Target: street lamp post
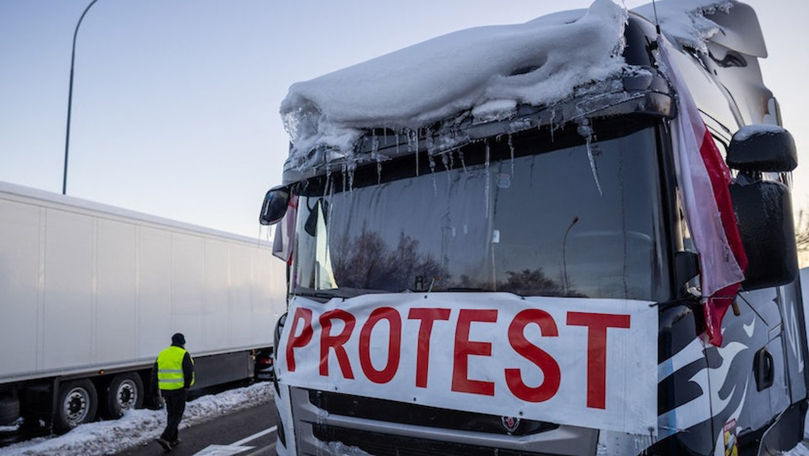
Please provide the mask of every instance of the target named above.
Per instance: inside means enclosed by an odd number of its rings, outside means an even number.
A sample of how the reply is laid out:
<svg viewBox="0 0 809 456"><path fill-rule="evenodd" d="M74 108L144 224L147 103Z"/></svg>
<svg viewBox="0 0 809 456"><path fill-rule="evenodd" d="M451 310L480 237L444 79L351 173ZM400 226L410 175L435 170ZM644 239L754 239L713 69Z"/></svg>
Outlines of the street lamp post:
<svg viewBox="0 0 809 456"><path fill-rule="evenodd" d="M76 45L76 40L78 31L83 19L89 10L98 0L92 0L84 10L77 23L74 32L72 47L68 102L66 128L65 151L63 174L62 194L66 195L66 189L68 162L70 131L71 119L72 97L74 74L74 68Z"/></svg>

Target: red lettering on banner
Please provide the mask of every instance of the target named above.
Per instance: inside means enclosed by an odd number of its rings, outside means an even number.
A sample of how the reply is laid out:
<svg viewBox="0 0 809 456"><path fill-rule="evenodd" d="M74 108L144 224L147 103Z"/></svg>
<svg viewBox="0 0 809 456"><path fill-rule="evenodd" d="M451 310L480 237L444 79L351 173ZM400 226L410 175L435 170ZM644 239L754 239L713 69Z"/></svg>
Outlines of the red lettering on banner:
<svg viewBox="0 0 809 456"><path fill-rule="evenodd" d="M312 319L312 311L306 308L298 307L295 312L293 319L291 328L286 346L287 369L291 372L295 372L296 366L294 355L294 348L298 347L302 347L308 344L312 340L313 331L311 323ZM297 329L298 323L302 319L304 322L304 326L301 331L301 334L297 336L295 334Z"/></svg>
<svg viewBox="0 0 809 456"><path fill-rule="evenodd" d="M319 317L319 321L322 328L320 340L320 375L324 376L328 376L328 353L329 348L334 349L343 377L347 379L353 379L354 377L347 354L343 346L349 339L355 325L355 317L351 314L338 308L324 313ZM333 319L340 319L345 323L342 331L335 336L331 336L330 333Z"/></svg>
<svg viewBox="0 0 809 456"><path fill-rule="evenodd" d="M426 388L428 375L430 344L430 340L433 324L435 320L448 320L450 316L450 309L442 308L413 308L409 310L408 319L416 319L421 320L419 331L417 347L416 372L416 386Z"/></svg>
<svg viewBox="0 0 809 456"><path fill-rule="evenodd" d="M468 364L470 355L491 356L492 344L488 342L470 341L469 336L471 322L486 322L491 323L496 322L498 310L492 309L486 310L460 309L454 341L454 359L451 390L490 396L494 396L494 382L468 379Z"/></svg>
<svg viewBox="0 0 809 456"><path fill-rule="evenodd" d="M381 307L373 311L366 322L361 329L359 341L359 356L361 367L367 378L374 383L387 383L393 378L397 371L399 365L401 345L401 329L402 325L401 318L398 312L390 307ZM387 362L383 370L376 370L372 364L370 354L370 340L373 327L382 319L388 320L390 329L388 336L388 347Z"/></svg>
<svg viewBox="0 0 809 456"><path fill-rule="evenodd" d="M586 326L588 330L588 356L587 379L587 407L605 409L606 381L607 328L630 328L630 315L577 312L569 312L567 316L567 325L576 326Z"/></svg>
<svg viewBox="0 0 809 456"><path fill-rule="evenodd" d="M518 313L512 321L508 329L508 340L515 351L538 366L543 373L543 383L536 387L528 387L522 380L520 369L514 368L505 369L505 378L508 388L517 398L530 402L543 402L554 396L559 388L561 380L561 373L558 363L547 352L532 344L525 338L524 330L527 325L533 323L538 324L542 336L558 337L558 329L552 317L546 312L539 309L527 309Z"/></svg>

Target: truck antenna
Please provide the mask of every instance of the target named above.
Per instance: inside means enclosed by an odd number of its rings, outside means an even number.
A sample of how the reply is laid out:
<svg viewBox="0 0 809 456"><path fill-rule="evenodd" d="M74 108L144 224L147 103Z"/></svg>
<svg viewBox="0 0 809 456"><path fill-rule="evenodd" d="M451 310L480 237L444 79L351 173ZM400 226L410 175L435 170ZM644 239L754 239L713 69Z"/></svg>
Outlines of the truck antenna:
<svg viewBox="0 0 809 456"><path fill-rule="evenodd" d="M657 13L656 4L655 0L652 0L653 10L654 10L655 22L656 30L658 37L659 35L660 37L661 33L660 25Z"/></svg>

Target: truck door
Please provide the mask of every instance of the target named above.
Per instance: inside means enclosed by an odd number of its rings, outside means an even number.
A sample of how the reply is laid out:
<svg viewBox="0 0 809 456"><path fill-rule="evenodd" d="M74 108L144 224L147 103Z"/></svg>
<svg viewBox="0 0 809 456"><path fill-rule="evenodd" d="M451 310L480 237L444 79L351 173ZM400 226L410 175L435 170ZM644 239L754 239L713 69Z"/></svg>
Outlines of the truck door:
<svg viewBox="0 0 809 456"><path fill-rule="evenodd" d="M723 321L723 347L708 346L706 353L709 363L710 392L714 434L717 439L717 451L724 449L726 443L735 440L737 435L747 430L762 428L789 405L784 343L782 336L783 321L781 312L782 292L778 287L739 293L736 301L741 314L737 316L729 310Z"/></svg>

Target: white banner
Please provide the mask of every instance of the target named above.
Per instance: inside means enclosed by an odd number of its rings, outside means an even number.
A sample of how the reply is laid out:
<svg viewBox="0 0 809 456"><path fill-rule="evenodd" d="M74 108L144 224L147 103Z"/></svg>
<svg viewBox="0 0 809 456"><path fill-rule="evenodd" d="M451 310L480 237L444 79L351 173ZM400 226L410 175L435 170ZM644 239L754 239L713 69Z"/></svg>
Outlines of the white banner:
<svg viewBox="0 0 809 456"><path fill-rule="evenodd" d="M277 352L279 382L300 387L394 400L422 405L639 434L657 433L657 309L650 302L612 299L556 298L544 297L524 298L504 293L369 294L348 300L335 299L323 304L299 297L292 301Z"/></svg>

